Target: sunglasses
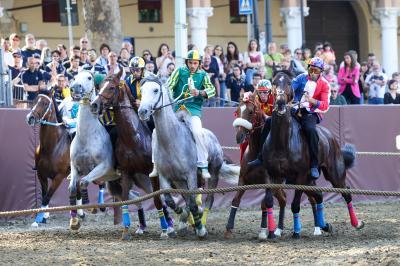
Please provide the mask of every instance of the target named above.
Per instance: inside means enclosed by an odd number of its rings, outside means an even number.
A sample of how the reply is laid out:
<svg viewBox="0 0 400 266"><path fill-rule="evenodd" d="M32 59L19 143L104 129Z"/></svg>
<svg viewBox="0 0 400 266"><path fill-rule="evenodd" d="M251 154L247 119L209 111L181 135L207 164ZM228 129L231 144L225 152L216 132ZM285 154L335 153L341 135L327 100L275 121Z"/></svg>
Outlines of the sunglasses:
<svg viewBox="0 0 400 266"><path fill-rule="evenodd" d="M333 93L337 93L339 91L334 90L330 91Z"/></svg>
<svg viewBox="0 0 400 266"><path fill-rule="evenodd" d="M257 93L262 94L268 94L268 91L260 91Z"/></svg>
<svg viewBox="0 0 400 266"><path fill-rule="evenodd" d="M141 72L141 69L139 68L131 68L131 71L139 73L137 72Z"/></svg>
<svg viewBox="0 0 400 266"><path fill-rule="evenodd" d="M88 41L81 41L81 43L88 43Z"/></svg>
<svg viewBox="0 0 400 266"><path fill-rule="evenodd" d="M321 73L321 69L313 67L309 67L308 70L309 74L320 74Z"/></svg>
<svg viewBox="0 0 400 266"><path fill-rule="evenodd" d="M151 54L146 53L144 54L142 55L144 56L149 56Z"/></svg>

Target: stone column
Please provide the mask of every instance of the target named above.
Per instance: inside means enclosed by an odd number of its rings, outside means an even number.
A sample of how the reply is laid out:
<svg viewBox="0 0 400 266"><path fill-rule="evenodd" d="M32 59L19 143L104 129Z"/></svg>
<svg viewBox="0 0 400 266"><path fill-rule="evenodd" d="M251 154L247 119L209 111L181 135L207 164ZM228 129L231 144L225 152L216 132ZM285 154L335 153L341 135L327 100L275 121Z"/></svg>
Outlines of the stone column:
<svg viewBox="0 0 400 266"><path fill-rule="evenodd" d="M386 8L377 8L376 11L380 19L381 29L382 35L381 44L382 56L382 60L381 64L390 79L392 73L399 70L398 59L398 46L397 33L399 8L395 7L388 7Z"/></svg>
<svg viewBox="0 0 400 266"><path fill-rule="evenodd" d="M14 0L3 0L1 1L0 2L0 8L2 8L2 14L0 17L0 30L2 37L8 37L11 33L15 32L19 33L17 29L15 29L15 24L12 18L11 13L12 12L7 12L6 9L12 8L14 4Z"/></svg>
<svg viewBox="0 0 400 266"><path fill-rule="evenodd" d="M207 44L207 35L208 21L208 17L213 15L213 7L192 7L187 9L187 13L189 17L189 24L191 35L191 43L195 44L198 48L201 54Z"/></svg>
<svg viewBox="0 0 400 266"><path fill-rule="evenodd" d="M302 45L302 37L301 18L301 14L300 7L283 7L280 11L281 16L284 18L285 26L287 33L287 38L288 46L291 50L293 53L296 48L300 48ZM309 7L304 7L304 16L308 16Z"/></svg>

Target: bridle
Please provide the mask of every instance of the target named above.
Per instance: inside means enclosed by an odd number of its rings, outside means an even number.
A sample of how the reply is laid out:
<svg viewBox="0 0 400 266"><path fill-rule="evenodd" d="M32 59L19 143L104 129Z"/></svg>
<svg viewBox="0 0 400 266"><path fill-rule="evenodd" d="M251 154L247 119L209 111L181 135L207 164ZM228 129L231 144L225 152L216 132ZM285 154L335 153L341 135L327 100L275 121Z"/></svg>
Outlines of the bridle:
<svg viewBox="0 0 400 266"><path fill-rule="evenodd" d="M263 127L265 123L265 120L261 118L263 117L263 111L258 103L257 104L255 100L245 99L247 100L242 100L241 103L248 104L252 104L254 107L254 111L251 118L252 129L250 130L248 130L248 132L246 135L246 137L252 134L255 130ZM261 119L257 119L260 117Z"/></svg>
<svg viewBox="0 0 400 266"><path fill-rule="evenodd" d="M114 104L114 99L118 99L119 97L120 91L122 88L122 86L125 86L123 81L121 81L115 86L110 88L114 88L115 90L115 91L112 96L108 97L104 96L102 92L98 94L100 98L105 99L108 103L111 102L111 105L107 106L104 107L108 108L112 108L110 107L117 108L121 108L136 109L132 106L126 105ZM111 77L107 77L105 81L107 81L113 84L115 84L117 83L115 79Z"/></svg>

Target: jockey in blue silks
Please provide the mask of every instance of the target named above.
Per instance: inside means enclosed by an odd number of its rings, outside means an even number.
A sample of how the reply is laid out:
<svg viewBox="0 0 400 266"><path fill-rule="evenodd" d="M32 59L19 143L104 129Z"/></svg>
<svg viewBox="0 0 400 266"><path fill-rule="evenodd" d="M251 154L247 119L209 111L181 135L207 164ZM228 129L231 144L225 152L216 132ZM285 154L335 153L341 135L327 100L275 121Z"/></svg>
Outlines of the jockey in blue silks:
<svg viewBox="0 0 400 266"><path fill-rule="evenodd" d="M69 134L71 138L71 140L73 139L76 133L77 121L77 117L79 108L79 104L78 102L73 100L71 96L67 96L69 97L64 98L62 102L60 103L59 108L62 112L62 118L63 122L66 127Z"/></svg>
<svg viewBox="0 0 400 266"><path fill-rule="evenodd" d="M308 73L303 73L297 76L292 82L292 88L294 92L294 100L300 103L300 106L296 106L295 108L297 116L307 139L308 143L310 158L310 172L311 178L316 179L318 178L320 174L318 168L319 165L318 160L318 149L319 137L315 126L320 122L323 116L323 113L327 112L329 108L330 88L329 83L321 74L324 69L324 62L321 58L315 57L310 60L308 67Z"/></svg>

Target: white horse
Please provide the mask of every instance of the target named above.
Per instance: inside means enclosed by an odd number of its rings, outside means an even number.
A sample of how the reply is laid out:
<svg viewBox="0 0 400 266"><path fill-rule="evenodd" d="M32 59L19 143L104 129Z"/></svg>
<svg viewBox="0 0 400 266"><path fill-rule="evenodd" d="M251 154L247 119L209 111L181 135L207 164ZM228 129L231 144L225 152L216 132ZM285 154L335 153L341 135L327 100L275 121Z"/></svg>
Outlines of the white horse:
<svg viewBox="0 0 400 266"><path fill-rule="evenodd" d="M190 129L190 124L187 119L183 118L187 125L178 119L171 106L172 102L168 89L161 84L160 80L156 77L149 76L141 82L141 89L142 97L139 112L140 119L145 120L149 119L152 113L155 124L156 137L153 136L155 161L158 169L161 188L165 189L173 187L173 188L194 190L198 188L197 155L196 147L193 136ZM240 167L229 165L223 162L223 154L222 149L216 137L211 131L204 129L203 133L208 151L208 160L211 177L208 181L208 188L216 188L220 176L233 184L237 184ZM165 199L168 206L172 208L175 212L181 215L178 232L185 231L187 218L191 212L194 219L196 233L198 237L203 238L207 236L207 231L205 227L207 214L208 210L212 207L214 197L211 193L207 196L206 207L203 214L199 211L194 195L182 195L186 203L186 208L182 209L176 205L171 195L166 194Z"/></svg>
<svg viewBox="0 0 400 266"><path fill-rule="evenodd" d="M109 134L100 122L97 115L91 112L90 103L95 97L95 90L93 74L87 71L81 71L75 78L71 86L72 96L74 100L79 101L79 108L77 120L77 130L76 135L71 144L70 152L71 164L71 178L69 188L71 205L76 205L76 194L80 188L83 199L87 194L87 187L90 182L101 180L108 181L112 181L119 178L114 169L114 163L112 146ZM76 216L76 211L71 211L70 229L77 230L80 228L80 221Z"/></svg>

